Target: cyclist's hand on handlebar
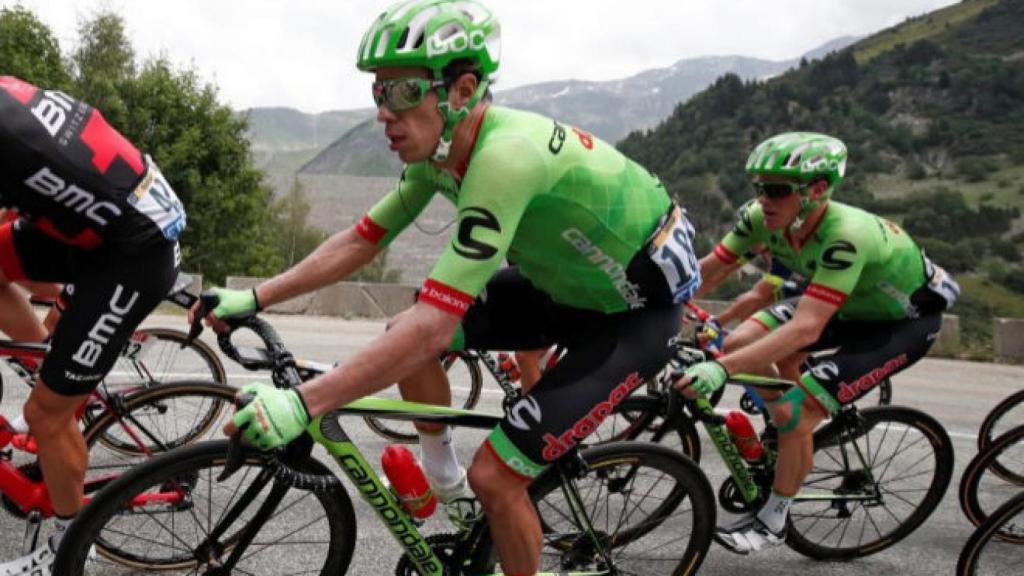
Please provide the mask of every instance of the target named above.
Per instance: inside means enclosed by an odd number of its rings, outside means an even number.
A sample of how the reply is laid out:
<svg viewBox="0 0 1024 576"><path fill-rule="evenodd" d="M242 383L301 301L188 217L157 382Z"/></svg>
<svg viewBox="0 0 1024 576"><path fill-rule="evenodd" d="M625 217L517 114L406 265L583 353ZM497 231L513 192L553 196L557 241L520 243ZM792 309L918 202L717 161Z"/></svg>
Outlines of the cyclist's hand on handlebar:
<svg viewBox="0 0 1024 576"><path fill-rule="evenodd" d="M718 362L713 360L696 363L687 368L680 379L676 380L675 387L681 391L690 388L703 395L710 395L723 386L728 378L728 371Z"/></svg>
<svg viewBox="0 0 1024 576"><path fill-rule="evenodd" d="M233 318L249 316L260 309L255 293L255 289L239 290L220 288L214 288L210 290L218 296L218 305L206 318L208 324L218 332L228 331L228 326L219 319L224 318ZM194 322L201 303L197 302L189 311L188 319L190 324Z"/></svg>
<svg viewBox="0 0 1024 576"><path fill-rule="evenodd" d="M230 435L240 428L244 439L253 446L262 450L269 450L287 444L301 435L310 422L308 411L300 394L294 389L282 390L266 384L252 383L243 387L239 392L239 396L248 395L251 401L237 410L232 420L225 425L224 433Z"/></svg>

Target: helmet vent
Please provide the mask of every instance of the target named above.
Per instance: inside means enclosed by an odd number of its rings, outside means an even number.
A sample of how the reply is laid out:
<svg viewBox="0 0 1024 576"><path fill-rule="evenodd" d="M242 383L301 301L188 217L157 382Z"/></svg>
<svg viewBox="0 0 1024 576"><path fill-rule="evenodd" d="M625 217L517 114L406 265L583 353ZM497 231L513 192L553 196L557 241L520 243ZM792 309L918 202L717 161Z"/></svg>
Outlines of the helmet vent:
<svg viewBox="0 0 1024 576"><path fill-rule="evenodd" d="M389 28L382 33L379 39L374 56L377 58L382 58L385 54L389 43L392 30Z"/></svg>
<svg viewBox="0 0 1024 576"><path fill-rule="evenodd" d="M409 23L404 33L404 42L399 43L399 50L404 51L410 51L415 50L423 45L427 31L427 26L430 21L441 10L436 6L431 6L416 14Z"/></svg>

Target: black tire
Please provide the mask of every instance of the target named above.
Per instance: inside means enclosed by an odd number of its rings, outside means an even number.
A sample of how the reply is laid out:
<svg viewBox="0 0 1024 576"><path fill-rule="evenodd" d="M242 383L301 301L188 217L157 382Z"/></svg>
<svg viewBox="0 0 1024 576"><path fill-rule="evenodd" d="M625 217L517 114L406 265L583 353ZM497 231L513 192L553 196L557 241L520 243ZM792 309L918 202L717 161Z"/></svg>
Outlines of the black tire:
<svg viewBox="0 0 1024 576"><path fill-rule="evenodd" d="M119 394L133 394L170 381L199 380L227 383L225 370L217 354L205 343L199 339L188 342L186 333L178 330L163 328L146 328L137 330L125 346L112 369L100 384L100 391L112 396ZM82 416L83 424L87 426L106 409L102 404L91 400ZM118 443L111 439L102 437L98 439L112 449L132 450L132 446ZM217 411L207 415L212 420L218 416Z"/></svg>
<svg viewBox="0 0 1024 576"><path fill-rule="evenodd" d="M1021 485L1010 482L997 472L996 467L999 462L1007 463L1016 463L1018 468L1024 468L1024 423L1000 436L985 449L974 456L965 469L960 481L959 496L960 505L970 522L976 526L980 526L996 508L1022 489Z"/></svg>
<svg viewBox="0 0 1024 576"><path fill-rule="evenodd" d="M109 460L111 468L125 468L148 454L163 452L206 438L219 422L221 416L232 403L237 390L224 384L202 381L166 383L131 394L108 406L99 405L102 410L95 413L83 431L83 435L92 447L90 469L100 468L105 464L101 459Z"/></svg>
<svg viewBox="0 0 1024 576"><path fill-rule="evenodd" d="M692 419L683 414L678 414L669 420L665 419L670 405L663 396L637 393L625 399L614 409L612 413L586 441L590 445L626 440L635 441L654 442L685 455L695 462L700 462L702 454L700 438Z"/></svg>
<svg viewBox="0 0 1024 576"><path fill-rule="evenodd" d="M675 576L696 574L707 554L715 524L715 501L709 482L698 466L688 458L661 446L640 442L615 442L584 449L579 454L587 465L586 473L573 481L586 509L597 539L614 564L613 573ZM567 571L609 569L602 562L593 538L581 529L570 511L557 469L551 469L536 480L530 490L538 511L545 534L542 555L542 570Z"/></svg>
<svg viewBox="0 0 1024 576"><path fill-rule="evenodd" d="M481 370L478 361L471 353L459 351L445 355L442 359L442 364L449 376L452 390L452 405L467 410L473 409L479 400L483 383ZM411 444L418 443L419 438L413 423L406 421L384 419L370 416L365 416L364 421L377 434L390 441ZM400 399L397 384L384 394L392 394L395 399Z"/></svg>
<svg viewBox="0 0 1024 576"><path fill-rule="evenodd" d="M1020 390L1000 402L986 417L979 430L978 439L978 449L981 453L998 438L1014 427L1024 422L1024 390ZM997 459L991 465L993 473L1007 481L1024 487L1024 466L1018 461L1015 466L1008 462L1003 462Z"/></svg>
<svg viewBox="0 0 1024 576"><path fill-rule="evenodd" d="M238 534L267 495L267 487L274 484L272 479L246 506L239 517L209 548L198 548L222 516L263 474L272 475L268 454L246 449L244 466L223 484L216 479L225 461L227 440L200 443L154 457L115 480L85 508L67 533L54 564L54 573L69 576L116 576L148 571L195 573L198 565L210 565L229 556L236 544ZM357 537L351 501L342 487L324 493L288 489L235 568L242 574L281 575L283 568L300 573L336 576L346 573ZM166 495L181 489L184 494L182 500L129 507L129 503L155 488ZM331 473L322 463L309 457L297 467L318 474ZM297 537L297 542L268 541L280 535L284 538ZM88 560L89 550L94 544L100 558ZM209 558L198 558L205 551ZM325 540L316 540L321 533Z"/></svg>
<svg viewBox="0 0 1024 576"><path fill-rule="evenodd" d="M122 391L135 392L139 386L150 386L169 381L194 380L209 380L227 384L226 372L223 365L215 351L203 341L198 339L188 342L188 334L180 330L165 328L140 328L133 335L122 351L114 366L104 379L102 385L111 393Z"/></svg>
<svg viewBox="0 0 1024 576"><path fill-rule="evenodd" d="M1001 576L1018 572L1024 559L1024 547L1020 546L1024 539L1024 490L1004 503L989 516L975 531L967 541L960 554L956 569L956 576Z"/></svg>
<svg viewBox="0 0 1024 576"><path fill-rule="evenodd" d="M922 524L938 506L950 483L954 457L952 444L945 430L936 420L920 411L904 407L878 406L859 411L860 423L851 431L839 418L815 432L815 466L804 483L804 493L842 491L852 497L875 494L871 500L794 500L790 510L787 543L791 548L809 557L822 560L845 560L874 554L900 541ZM853 447L854 441L870 470L870 477Z"/></svg>

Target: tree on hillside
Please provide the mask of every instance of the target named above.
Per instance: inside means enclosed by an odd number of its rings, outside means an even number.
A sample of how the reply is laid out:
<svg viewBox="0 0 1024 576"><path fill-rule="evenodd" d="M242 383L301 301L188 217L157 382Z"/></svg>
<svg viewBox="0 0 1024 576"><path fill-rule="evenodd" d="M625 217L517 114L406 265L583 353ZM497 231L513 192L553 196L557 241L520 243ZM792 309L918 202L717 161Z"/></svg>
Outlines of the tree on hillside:
<svg viewBox="0 0 1024 576"><path fill-rule="evenodd" d="M296 176L288 194L276 202L275 210L276 216L277 249L286 267L292 266L314 250L321 243L326 239L327 234L317 229L308 227L307 220L311 208L305 196L304 188Z"/></svg>
<svg viewBox="0 0 1024 576"><path fill-rule="evenodd" d="M66 90L70 87L70 77L65 68L58 42L49 29L31 12L20 6L9 8L0 8L0 75L12 75L34 84L48 88Z"/></svg>
<svg viewBox="0 0 1024 576"><path fill-rule="evenodd" d="M121 17L111 12L102 12L79 25L79 44L70 59L74 83L73 94L102 110L109 121L145 152L151 154L185 205L189 222L181 239L185 268L199 272L214 282L222 282L227 275L268 275L280 270L282 262L275 245L272 192L252 163L243 120L236 118L228 107L218 102L215 87L203 83L193 69L177 69L164 58L154 58L138 66Z"/></svg>
<svg viewBox="0 0 1024 576"><path fill-rule="evenodd" d="M92 19L80 22L78 30L80 44L71 56L76 94L79 98L102 110L105 117L115 126L124 123L129 113L121 96L124 84L132 80L136 74L134 51L126 35L124 23L120 16L107 12L99 14Z"/></svg>

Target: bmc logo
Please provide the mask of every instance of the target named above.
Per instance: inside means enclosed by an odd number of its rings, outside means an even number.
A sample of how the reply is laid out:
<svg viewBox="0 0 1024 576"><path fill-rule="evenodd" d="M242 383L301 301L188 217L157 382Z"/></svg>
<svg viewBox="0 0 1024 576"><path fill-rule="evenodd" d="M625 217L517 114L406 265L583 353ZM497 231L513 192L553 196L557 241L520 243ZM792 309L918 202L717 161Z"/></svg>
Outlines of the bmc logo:
<svg viewBox="0 0 1024 576"><path fill-rule="evenodd" d="M486 43L486 36L482 30L473 30L467 35L465 31L461 31L442 39L437 33L428 38L427 47L427 54L428 58L433 56L446 54L450 52L457 53L465 51L468 49L475 51L483 49Z"/></svg>
<svg viewBox="0 0 1024 576"><path fill-rule="evenodd" d="M32 109L33 114L53 138L66 123L68 114L72 111L74 101L67 95L59 91L48 91L43 91L43 98Z"/></svg>
<svg viewBox="0 0 1024 576"><path fill-rule="evenodd" d="M94 194L73 184L68 184L48 168L43 167L25 181L26 186L44 196L51 198L56 202L84 216L89 220L101 227L109 225L109 218L121 216L121 210L112 202L97 200Z"/></svg>
<svg viewBox="0 0 1024 576"><path fill-rule="evenodd" d="M122 285L118 284L109 303L110 311L102 314L88 334L88 339L83 342L73 356L74 360L84 366L93 367L114 334L123 321L123 317L131 310L139 298L139 292L133 292L126 302L122 302L124 289Z"/></svg>

